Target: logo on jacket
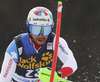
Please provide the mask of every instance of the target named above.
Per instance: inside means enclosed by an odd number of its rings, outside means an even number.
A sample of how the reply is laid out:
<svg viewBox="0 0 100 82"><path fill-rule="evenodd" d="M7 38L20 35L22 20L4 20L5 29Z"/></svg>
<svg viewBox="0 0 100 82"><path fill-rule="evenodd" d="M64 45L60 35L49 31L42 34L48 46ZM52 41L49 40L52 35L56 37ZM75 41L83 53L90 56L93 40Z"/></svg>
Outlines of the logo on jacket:
<svg viewBox="0 0 100 82"><path fill-rule="evenodd" d="M24 57L19 57L19 60L17 64L19 67L26 69L35 69L47 66L53 61L53 53L47 52L45 53L44 54L43 52L42 57L32 56L26 59L22 58Z"/></svg>
<svg viewBox="0 0 100 82"><path fill-rule="evenodd" d="M15 52L11 52L11 56L13 59L17 59L17 54Z"/></svg>
<svg viewBox="0 0 100 82"><path fill-rule="evenodd" d="M50 55L50 52L49 52L42 54L42 58L41 59L45 61L47 61L52 58L52 52Z"/></svg>
<svg viewBox="0 0 100 82"><path fill-rule="evenodd" d="M60 44L59 46L62 51L67 55L68 55L68 54L64 47Z"/></svg>

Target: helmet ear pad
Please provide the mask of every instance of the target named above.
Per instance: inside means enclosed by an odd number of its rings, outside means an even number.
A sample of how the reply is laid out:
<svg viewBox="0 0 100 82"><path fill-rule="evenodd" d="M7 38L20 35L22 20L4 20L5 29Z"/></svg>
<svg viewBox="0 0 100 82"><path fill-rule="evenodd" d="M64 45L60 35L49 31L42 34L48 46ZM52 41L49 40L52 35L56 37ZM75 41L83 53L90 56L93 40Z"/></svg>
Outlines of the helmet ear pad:
<svg viewBox="0 0 100 82"><path fill-rule="evenodd" d="M27 19L26 21L26 25L29 29L30 27L30 25Z"/></svg>
<svg viewBox="0 0 100 82"><path fill-rule="evenodd" d="M32 32L30 32L28 27L27 26L28 30L28 34L31 39L33 37L29 34Z"/></svg>

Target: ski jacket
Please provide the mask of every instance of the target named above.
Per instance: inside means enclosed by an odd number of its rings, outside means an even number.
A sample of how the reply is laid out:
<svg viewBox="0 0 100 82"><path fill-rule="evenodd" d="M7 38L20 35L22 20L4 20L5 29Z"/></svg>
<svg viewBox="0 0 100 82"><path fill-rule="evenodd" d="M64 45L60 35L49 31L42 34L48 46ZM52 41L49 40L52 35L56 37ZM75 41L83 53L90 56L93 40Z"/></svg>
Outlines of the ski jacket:
<svg viewBox="0 0 100 82"><path fill-rule="evenodd" d="M15 37L14 39L9 45L5 53L5 55L1 71L0 78L0 82L40 82L38 76L39 70L44 67L51 67L52 65L53 58L53 54L55 42L55 36L53 32L47 41L44 46L40 47L37 49L34 43L33 44L29 38L29 37L28 33L24 33L22 34L21 34ZM77 65L76 61L72 52L69 48L66 41L62 38L60 36L59 40L58 55L57 55L59 60L61 63L57 63L58 68L60 66L61 66L60 68L55 71L58 71L62 72L62 78L67 77L76 71L77 67ZM62 65L60 64L62 63Z"/></svg>

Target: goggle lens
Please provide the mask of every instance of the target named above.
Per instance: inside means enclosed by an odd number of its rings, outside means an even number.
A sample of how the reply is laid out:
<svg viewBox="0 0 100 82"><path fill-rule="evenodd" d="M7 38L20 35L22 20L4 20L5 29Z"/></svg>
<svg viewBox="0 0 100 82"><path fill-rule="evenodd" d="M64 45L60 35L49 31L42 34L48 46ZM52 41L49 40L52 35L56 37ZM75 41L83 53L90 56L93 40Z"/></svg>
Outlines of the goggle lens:
<svg viewBox="0 0 100 82"><path fill-rule="evenodd" d="M38 36L40 33L44 36L45 36L49 35L52 31L52 25L44 26L34 25L30 25L29 31L34 35Z"/></svg>

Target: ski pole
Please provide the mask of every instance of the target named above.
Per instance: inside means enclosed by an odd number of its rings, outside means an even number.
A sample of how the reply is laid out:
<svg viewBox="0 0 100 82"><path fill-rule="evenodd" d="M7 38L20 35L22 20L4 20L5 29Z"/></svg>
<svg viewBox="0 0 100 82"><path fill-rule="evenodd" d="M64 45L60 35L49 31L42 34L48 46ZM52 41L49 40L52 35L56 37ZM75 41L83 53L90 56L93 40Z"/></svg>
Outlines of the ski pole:
<svg viewBox="0 0 100 82"><path fill-rule="evenodd" d="M53 82L55 70L56 68L57 57L58 49L59 41L60 31L61 25L61 21L62 7L62 2L60 1L58 1L57 15L57 21L56 32L55 45L53 59L51 73L50 82Z"/></svg>

